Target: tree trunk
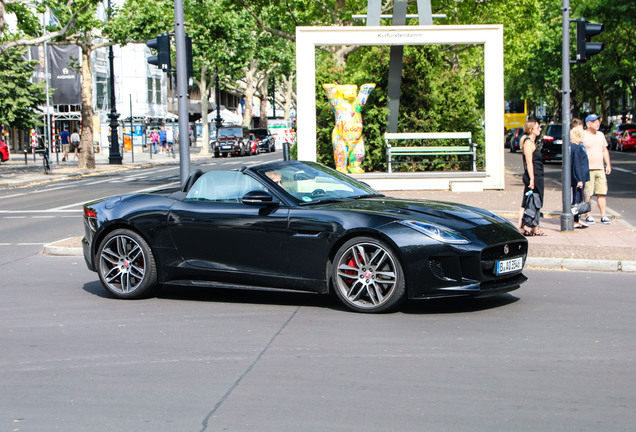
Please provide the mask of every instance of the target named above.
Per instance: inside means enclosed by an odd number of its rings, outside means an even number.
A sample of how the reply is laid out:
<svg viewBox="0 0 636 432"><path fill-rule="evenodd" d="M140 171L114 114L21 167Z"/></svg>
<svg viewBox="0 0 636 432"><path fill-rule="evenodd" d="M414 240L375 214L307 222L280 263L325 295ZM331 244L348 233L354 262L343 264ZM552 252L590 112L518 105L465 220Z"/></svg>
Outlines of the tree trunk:
<svg viewBox="0 0 636 432"><path fill-rule="evenodd" d="M201 110L202 120L201 154L207 156L209 153L209 124L207 120L208 116L209 100L209 89L207 78L207 65L203 63L201 71L200 91L201 93Z"/></svg>
<svg viewBox="0 0 636 432"><path fill-rule="evenodd" d="M254 86L255 82L255 78L258 66L258 62L254 60L250 60L250 68L245 71L245 78L246 88L244 94L244 99L245 109L244 113L242 126L249 127L252 119L252 107L253 99L255 91Z"/></svg>
<svg viewBox="0 0 636 432"><path fill-rule="evenodd" d="M82 51L82 59L81 72L82 76L81 91L81 112L82 128L79 157L78 168L95 169L95 159L93 145L93 117L94 113L93 109L92 84L92 75L91 60L92 46L88 44L80 47Z"/></svg>
<svg viewBox="0 0 636 432"><path fill-rule="evenodd" d="M268 122L267 111L268 97L269 75L265 74L259 86L260 109L259 124L259 128L267 128L267 120ZM275 97L275 93L273 96Z"/></svg>

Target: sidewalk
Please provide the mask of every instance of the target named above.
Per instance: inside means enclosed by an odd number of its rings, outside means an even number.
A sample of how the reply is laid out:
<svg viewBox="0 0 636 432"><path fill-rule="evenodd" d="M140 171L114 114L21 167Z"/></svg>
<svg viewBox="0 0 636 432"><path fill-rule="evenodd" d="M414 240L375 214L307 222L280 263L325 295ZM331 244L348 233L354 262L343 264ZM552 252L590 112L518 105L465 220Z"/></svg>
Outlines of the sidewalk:
<svg viewBox="0 0 636 432"><path fill-rule="evenodd" d="M562 203L560 188L546 187L543 211L545 217L541 220L541 228L547 235L543 237L529 237L528 267L573 270L614 271L636 272L636 229L625 221L618 213L608 209L612 223L608 225L600 223L600 215L594 213L597 223L586 229L576 229L572 231L562 231L560 218ZM28 166L24 164L24 157L16 157L0 166L0 189L56 181L67 178L83 177L157 164L178 164L180 159L164 155L150 155L146 153L135 153L133 164L130 152L125 152L122 165L109 165L107 154L96 154L96 170L78 170L76 161L56 163L56 156L52 155L52 174L43 175L41 157L34 162L29 154ZM517 223L523 188L520 174L506 172L505 189L479 192L423 191L390 191L387 195L405 198L416 198L456 202L488 209ZM45 252L52 254L81 254L79 238L65 239L45 247ZM201 155L192 153L191 160L206 159ZM593 210L598 211L594 202Z"/></svg>

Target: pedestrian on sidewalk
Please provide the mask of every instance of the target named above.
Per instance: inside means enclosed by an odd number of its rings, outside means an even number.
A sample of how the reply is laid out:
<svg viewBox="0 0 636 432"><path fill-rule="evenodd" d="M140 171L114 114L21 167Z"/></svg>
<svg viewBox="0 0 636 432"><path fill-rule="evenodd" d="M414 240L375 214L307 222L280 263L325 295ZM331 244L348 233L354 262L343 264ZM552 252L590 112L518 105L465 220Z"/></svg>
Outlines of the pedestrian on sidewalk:
<svg viewBox="0 0 636 432"><path fill-rule="evenodd" d="M153 150L154 154L157 154L157 149L159 141L159 132L158 134L156 127L151 133L151 141L153 146Z"/></svg>
<svg viewBox="0 0 636 432"><path fill-rule="evenodd" d="M585 190L588 196L596 195L597 204L601 215L601 222L605 224L611 224L610 220L606 214L606 197L608 189L607 175L611 174L611 168L610 159L607 142L604 134L599 132L600 124L600 117L594 114L591 114L586 117L585 122L587 127L583 139L583 144L588 154L590 180L586 183ZM592 225L596 222L589 211L586 218L585 222Z"/></svg>
<svg viewBox="0 0 636 432"><path fill-rule="evenodd" d="M539 214L543 203L544 187L544 178L543 159L536 141L541 132L541 128L539 124L536 120L528 120L524 126L524 131L525 135L520 143L524 168L523 180L524 186L522 204L519 216L519 226L522 233L527 236L544 236L546 232L540 231L539 226L538 217L530 224L524 221L524 214L530 205L535 206L536 202L539 208L533 209Z"/></svg>
<svg viewBox="0 0 636 432"><path fill-rule="evenodd" d="M70 136L70 149L74 154L74 160L79 160L78 155L79 148L80 142L80 136L77 129L74 129L72 134Z"/></svg>
<svg viewBox="0 0 636 432"><path fill-rule="evenodd" d="M162 125L160 130L159 132L160 144L161 150L160 148L160 153L164 154L166 150L167 140L167 133L164 125Z"/></svg>
<svg viewBox="0 0 636 432"><path fill-rule="evenodd" d="M582 143L584 132L581 121L577 119L578 123L573 121L571 126L570 135L571 167L571 190L572 204L579 204L585 200L584 187L586 182L590 180L589 171L589 162L586 150ZM587 223L580 222L580 214L574 214L574 228L584 229L588 227Z"/></svg>
<svg viewBox="0 0 636 432"><path fill-rule="evenodd" d="M167 144L166 148L168 152L169 153L173 152L174 145L175 139L175 134L174 125L173 128L169 128L166 132L166 136Z"/></svg>
<svg viewBox="0 0 636 432"><path fill-rule="evenodd" d="M64 162L68 159L69 155L70 143L69 138L70 140L70 134L68 130L68 127L64 127L63 131L59 134L59 138L62 146L63 155L62 162Z"/></svg>

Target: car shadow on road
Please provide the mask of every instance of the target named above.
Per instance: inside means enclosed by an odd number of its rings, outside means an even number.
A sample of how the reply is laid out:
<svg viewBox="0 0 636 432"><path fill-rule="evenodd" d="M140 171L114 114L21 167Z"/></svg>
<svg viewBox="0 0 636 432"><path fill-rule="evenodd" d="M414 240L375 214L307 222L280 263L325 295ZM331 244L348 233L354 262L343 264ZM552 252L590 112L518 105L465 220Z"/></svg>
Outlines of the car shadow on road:
<svg viewBox="0 0 636 432"><path fill-rule="evenodd" d="M346 312L352 312L331 295L320 295L312 293L282 291L253 290L182 286L166 285L160 287L153 298L168 300L263 305L298 306L321 308ZM407 300L395 311L412 315L449 314L476 312L506 306L516 302L520 299L507 293L496 296L478 299L470 298L452 298L421 300ZM98 280L84 285L84 291L105 299L116 300L102 285Z"/></svg>
<svg viewBox="0 0 636 432"><path fill-rule="evenodd" d="M449 298L422 300L414 300L408 301L402 306L401 311L406 314L447 314L475 312L502 307L512 304L520 300L519 298L507 293L484 298Z"/></svg>

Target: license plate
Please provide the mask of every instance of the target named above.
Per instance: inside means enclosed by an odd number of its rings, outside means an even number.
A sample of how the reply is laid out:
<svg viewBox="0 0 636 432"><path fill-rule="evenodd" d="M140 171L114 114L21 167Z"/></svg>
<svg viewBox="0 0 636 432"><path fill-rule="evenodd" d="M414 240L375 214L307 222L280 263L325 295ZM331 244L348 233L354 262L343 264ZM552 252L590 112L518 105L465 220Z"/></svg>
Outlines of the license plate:
<svg viewBox="0 0 636 432"><path fill-rule="evenodd" d="M232 148L232 146L224 145L226 146L222 146L222 149L225 150L231 150Z"/></svg>
<svg viewBox="0 0 636 432"><path fill-rule="evenodd" d="M497 275L515 271L523 269L523 259L524 258L520 257L512 259L503 261L497 261L495 264L495 274Z"/></svg>
<svg viewBox="0 0 636 432"><path fill-rule="evenodd" d="M560 145L562 145L562 140L555 140L555 144Z"/></svg>

